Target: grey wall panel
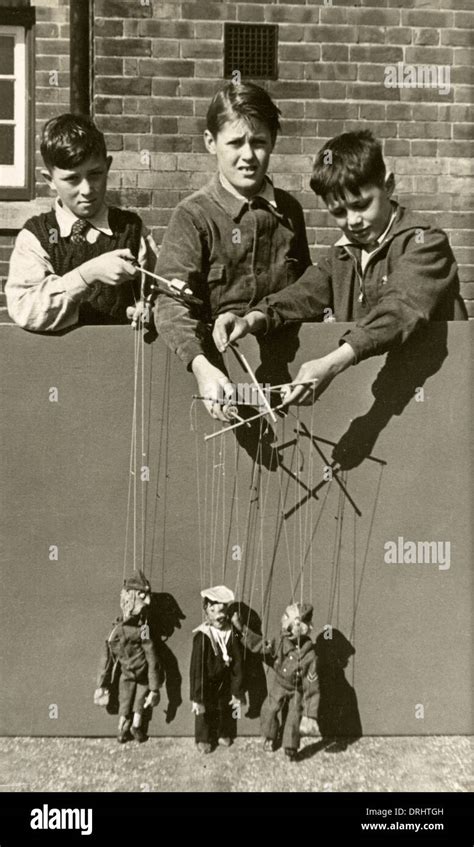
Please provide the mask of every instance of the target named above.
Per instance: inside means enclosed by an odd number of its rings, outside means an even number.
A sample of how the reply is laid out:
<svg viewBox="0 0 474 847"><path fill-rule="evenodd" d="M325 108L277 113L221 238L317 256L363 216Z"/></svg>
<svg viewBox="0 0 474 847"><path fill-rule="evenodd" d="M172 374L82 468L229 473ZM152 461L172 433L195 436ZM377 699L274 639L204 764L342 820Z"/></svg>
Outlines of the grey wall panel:
<svg viewBox="0 0 474 847"><path fill-rule="evenodd" d="M273 444L268 434L257 448L259 428L239 433L240 444L231 433L205 443L203 436L217 426L193 400L194 378L157 342L144 348L144 464L150 465L150 483L137 483L137 564L141 555L142 513L145 521L145 569L156 592L173 595L186 617L165 644L183 676L183 702L172 721L166 724L167 695L156 710L150 729L158 735L192 734L187 677L192 630L201 620L199 588L223 580L263 618L264 628L272 635L291 596L313 602L315 634L330 623L354 643L356 653L345 672L356 691L364 734L467 733L471 731L471 531L472 497L470 452L472 325L433 326L424 341L401 356L375 358L343 373L314 406L277 422ZM115 719L91 704L101 644L117 612L123 573L133 399L134 333L126 327L82 328L60 337L35 335L0 325L1 373L1 651L0 732L7 735L107 735L115 732ZM263 354L262 380L283 381L286 357L293 375L301 362L325 353L335 345L345 327L332 325L304 326L297 344L287 338ZM431 562L389 564L384 561L384 544L402 537L407 541L437 541L451 545L449 570ZM333 443L345 469L329 484L323 479L325 459L331 460L332 448ZM254 338L241 345L255 367L261 358ZM258 733L258 719L243 718L240 733ZM139 366L138 459L141 464L141 370ZM235 361L228 359L234 381L246 381ZM49 545L58 545L59 561L49 561ZM49 388L58 388L59 403L49 402ZM278 447L282 465L268 470ZM58 704L58 718L49 718L49 704ZM415 388L424 387L424 401L415 401ZM129 543L126 569L134 567ZM313 437L295 433L303 425ZM236 559L235 545L242 547L242 559Z"/></svg>

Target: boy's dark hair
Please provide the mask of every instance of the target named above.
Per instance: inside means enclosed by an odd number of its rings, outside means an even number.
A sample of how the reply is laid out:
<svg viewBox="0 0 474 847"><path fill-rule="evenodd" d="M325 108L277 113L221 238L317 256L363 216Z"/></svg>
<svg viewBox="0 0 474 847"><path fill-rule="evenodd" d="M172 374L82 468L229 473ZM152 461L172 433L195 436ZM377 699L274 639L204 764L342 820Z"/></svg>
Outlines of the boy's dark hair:
<svg viewBox="0 0 474 847"><path fill-rule="evenodd" d="M237 84L229 81L215 94L207 111L206 122L207 128L215 138L225 122L233 119L235 115L248 121L251 125L257 120L263 122L269 130L274 144L280 126L279 117L281 112L264 89L250 82Z"/></svg>
<svg viewBox="0 0 474 847"><path fill-rule="evenodd" d="M341 134L331 139L319 150L314 164L310 185L313 191L324 199L329 195L342 200L347 191L357 196L362 186L370 184L375 185L383 185L386 174L386 169L380 144L368 129L356 132L349 132Z"/></svg>
<svg viewBox="0 0 474 847"><path fill-rule="evenodd" d="M92 156L102 157L106 160L107 154L104 136L95 125L90 117L66 113L51 119L44 125L40 150L45 166L50 170L55 167L66 169L74 168Z"/></svg>

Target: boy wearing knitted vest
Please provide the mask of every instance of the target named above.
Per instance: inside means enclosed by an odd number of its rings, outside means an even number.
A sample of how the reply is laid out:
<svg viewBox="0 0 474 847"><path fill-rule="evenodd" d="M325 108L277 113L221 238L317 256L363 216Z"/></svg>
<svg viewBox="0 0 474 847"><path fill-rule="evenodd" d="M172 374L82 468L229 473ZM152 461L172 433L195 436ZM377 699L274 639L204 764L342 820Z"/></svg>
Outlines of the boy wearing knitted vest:
<svg viewBox="0 0 474 847"><path fill-rule="evenodd" d="M140 218L134 213L106 205L105 196L112 157L107 155L104 137L89 117L69 114L63 114L49 121L44 127L40 149L45 166L42 174L57 196L52 210L29 219L19 234L12 254L6 292L9 314L16 323L27 330L46 332L63 330L79 324L119 324L128 322L126 310L134 304L139 294L138 262L142 267L152 268L156 260L154 241L144 228Z"/></svg>

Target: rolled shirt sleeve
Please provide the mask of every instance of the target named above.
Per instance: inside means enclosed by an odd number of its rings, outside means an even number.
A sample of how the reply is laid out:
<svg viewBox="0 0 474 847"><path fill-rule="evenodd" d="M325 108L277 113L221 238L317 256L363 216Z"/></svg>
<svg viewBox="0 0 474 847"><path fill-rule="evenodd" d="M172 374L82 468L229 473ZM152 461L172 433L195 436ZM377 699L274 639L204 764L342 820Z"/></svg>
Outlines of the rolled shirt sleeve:
<svg viewBox="0 0 474 847"><path fill-rule="evenodd" d="M19 232L11 257L8 280L5 289L8 311L11 318L21 327L28 330L41 332L58 331L74 326L79 321L79 306L94 294L94 285L88 285L81 275L80 266L62 276L55 274L50 258L34 234L28 230L24 229ZM146 228L142 228L138 259L139 265L149 270L153 269L156 261L157 249L152 237Z"/></svg>
<svg viewBox="0 0 474 847"><path fill-rule="evenodd" d="M77 268L61 277L55 274L49 257L34 234L27 230L21 230L17 237L14 249L11 256L9 274L5 289L9 316L22 328L37 331L57 331L77 324L80 303L88 299L92 291L82 278Z"/></svg>

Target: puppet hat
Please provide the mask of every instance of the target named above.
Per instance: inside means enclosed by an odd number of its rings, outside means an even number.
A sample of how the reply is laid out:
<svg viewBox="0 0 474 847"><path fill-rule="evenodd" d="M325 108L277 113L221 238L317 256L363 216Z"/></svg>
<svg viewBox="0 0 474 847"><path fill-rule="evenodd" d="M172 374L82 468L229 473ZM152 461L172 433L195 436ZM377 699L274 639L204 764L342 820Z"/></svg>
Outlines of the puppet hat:
<svg viewBox="0 0 474 847"><path fill-rule="evenodd" d="M201 597L206 598L214 602L227 604L234 602L235 598L234 593L230 589L223 585L219 585L200 591Z"/></svg>
<svg viewBox="0 0 474 847"><path fill-rule="evenodd" d="M143 571L139 570L134 572L132 576L128 577L124 582L124 588L127 590L136 590L151 593L151 585L144 575Z"/></svg>
<svg viewBox="0 0 474 847"><path fill-rule="evenodd" d="M303 622L308 624L311 623L313 612L313 607L311 604L299 603L293 603L286 608L282 618L282 624L287 625L292 622L298 617Z"/></svg>

